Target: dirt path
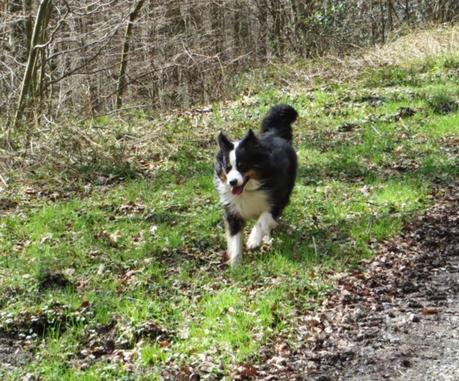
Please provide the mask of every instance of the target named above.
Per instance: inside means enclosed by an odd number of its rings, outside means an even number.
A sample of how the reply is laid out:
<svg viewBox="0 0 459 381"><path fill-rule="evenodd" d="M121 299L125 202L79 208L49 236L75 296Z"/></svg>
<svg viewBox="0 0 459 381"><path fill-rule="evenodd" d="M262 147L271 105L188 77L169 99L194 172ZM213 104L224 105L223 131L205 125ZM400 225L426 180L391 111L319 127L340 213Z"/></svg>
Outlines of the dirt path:
<svg viewBox="0 0 459 381"><path fill-rule="evenodd" d="M451 284L457 287L446 290L447 298L442 309L431 317L421 320L418 327L404 335L400 335L400 342L412 345L411 350L413 357L413 367L402 374L396 380L433 380L437 381L444 380L459 381L459 300L458 296L459 260L457 256L449 263L447 268L442 269L433 276L434 289L439 290L444 289L445 285Z"/></svg>
<svg viewBox="0 0 459 381"><path fill-rule="evenodd" d="M459 186L455 183L439 196L439 201L426 213L408 224L401 235L381 246L377 257L352 274L341 274L336 281L336 290L327 298L318 312L302 317L298 331L299 348L290 349L286 340L281 338L264 353L265 364L257 368L257 379L263 380L370 381L385 380L428 381L459 381Z"/></svg>

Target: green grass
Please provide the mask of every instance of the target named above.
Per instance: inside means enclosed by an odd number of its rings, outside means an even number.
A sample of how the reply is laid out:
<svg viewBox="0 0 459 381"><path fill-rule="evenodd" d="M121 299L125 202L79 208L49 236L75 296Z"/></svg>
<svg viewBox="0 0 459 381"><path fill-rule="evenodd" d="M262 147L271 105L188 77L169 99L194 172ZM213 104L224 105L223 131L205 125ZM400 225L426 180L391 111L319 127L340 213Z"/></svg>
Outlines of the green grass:
<svg viewBox="0 0 459 381"><path fill-rule="evenodd" d="M321 83L313 90L266 89L228 105L214 104L209 115L183 115L167 119L138 115L116 126L117 137L141 133L132 126L139 122L146 131L159 124L164 127L143 158L152 169L142 174L135 155L126 159L127 146L110 148L113 156L93 152L86 163L76 163L59 177L47 173L46 163L27 179L37 189L56 190L67 180L76 186L68 199L28 196L18 187L6 197L20 205L14 213L5 214L0 221L0 336L20 337L23 347L34 352L33 359L7 372L0 368L0 377L5 380L21 379L26 372L46 380L155 380L166 372L178 373L186 368L228 379L237 364L257 361L260 347L271 344L276 335L294 333L296 317L316 306L331 285L330 274L355 268L362 259L373 256L373 244L396 235L406 222L429 206L431 190L458 178L459 166L456 146L459 133L458 109L443 106L458 103L457 80L449 74L457 67L456 59L439 57L420 65L376 69L363 73L357 81L331 84ZM299 157L298 181L291 200L274 235L272 246L244 256L244 265L235 269L223 269L220 264L225 245L221 211L212 178L215 133L222 128L237 138L249 127L255 128L270 105L278 102L288 102L298 109L301 118L295 123L295 143ZM109 128L112 119L105 117L94 122L99 129ZM117 177L110 185L98 185L96 176ZM67 281L62 286L49 277L57 273ZM415 110L412 116L399 116L402 107ZM99 350L111 340L117 352ZM87 181L94 183L89 192L82 190ZM350 130L341 127L351 122ZM54 176L47 184L46 176Z"/></svg>

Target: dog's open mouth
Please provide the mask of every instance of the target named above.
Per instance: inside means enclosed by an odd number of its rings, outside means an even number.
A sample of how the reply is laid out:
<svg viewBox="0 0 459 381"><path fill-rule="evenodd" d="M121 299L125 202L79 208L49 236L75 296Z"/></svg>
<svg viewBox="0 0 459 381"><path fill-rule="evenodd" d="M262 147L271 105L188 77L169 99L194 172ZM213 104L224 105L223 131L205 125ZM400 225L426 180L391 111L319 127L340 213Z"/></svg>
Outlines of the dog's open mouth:
<svg viewBox="0 0 459 381"><path fill-rule="evenodd" d="M247 177L244 182L241 186L233 186L231 189L233 195L241 195L244 190L245 185L246 185L249 180L249 178Z"/></svg>
<svg viewBox="0 0 459 381"><path fill-rule="evenodd" d="M244 185L240 186L236 186L232 187L232 189L231 190L233 195L239 195L243 192L244 188Z"/></svg>

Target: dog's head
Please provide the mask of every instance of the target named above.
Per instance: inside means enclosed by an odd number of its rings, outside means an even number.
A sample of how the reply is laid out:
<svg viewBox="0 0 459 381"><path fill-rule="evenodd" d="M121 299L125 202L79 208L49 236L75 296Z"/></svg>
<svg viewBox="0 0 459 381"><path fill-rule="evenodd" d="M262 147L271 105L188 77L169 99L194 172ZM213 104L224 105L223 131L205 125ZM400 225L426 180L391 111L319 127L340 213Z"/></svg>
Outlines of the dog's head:
<svg viewBox="0 0 459 381"><path fill-rule="evenodd" d="M260 180L260 169L262 164L265 159L267 153L266 149L262 146L252 130L251 129L241 141L231 142L221 131L218 137L218 144L220 149L217 154L216 163L216 173L220 180L230 188L233 195L238 195L242 194L247 183L250 179Z"/></svg>

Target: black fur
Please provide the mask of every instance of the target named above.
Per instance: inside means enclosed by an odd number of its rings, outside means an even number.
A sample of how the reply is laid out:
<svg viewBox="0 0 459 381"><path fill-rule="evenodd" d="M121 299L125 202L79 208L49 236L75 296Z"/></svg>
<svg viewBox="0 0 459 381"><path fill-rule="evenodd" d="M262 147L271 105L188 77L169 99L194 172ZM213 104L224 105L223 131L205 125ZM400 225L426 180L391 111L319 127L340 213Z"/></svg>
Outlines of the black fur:
<svg viewBox="0 0 459 381"><path fill-rule="evenodd" d="M225 208L225 219L228 226L228 230L231 236L233 236L240 232L243 228L245 224L244 220L238 216L234 215L228 208Z"/></svg>
<svg viewBox="0 0 459 381"><path fill-rule="evenodd" d="M228 152L234 148L233 144L227 138L221 131L217 139L221 150L224 151L228 151Z"/></svg>
<svg viewBox="0 0 459 381"><path fill-rule="evenodd" d="M290 195L293 189L296 177L297 167L297 156L291 144L292 138L292 129L291 124L297 119L297 113L291 106L285 105L278 105L271 108L267 115L262 122L262 133L257 139L251 130L241 142L237 149L237 155L243 172L252 169L256 172L258 179L262 184L262 189L268 193L271 205L271 213L275 219L279 216L289 201Z"/></svg>
<svg viewBox="0 0 459 381"><path fill-rule="evenodd" d="M296 120L298 115L295 109L288 105L283 104L279 104L271 108L265 118L263 119L261 129L262 134L265 133L274 133L278 136L286 140L291 144L292 138L292 131L291 124Z"/></svg>

